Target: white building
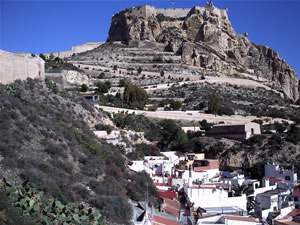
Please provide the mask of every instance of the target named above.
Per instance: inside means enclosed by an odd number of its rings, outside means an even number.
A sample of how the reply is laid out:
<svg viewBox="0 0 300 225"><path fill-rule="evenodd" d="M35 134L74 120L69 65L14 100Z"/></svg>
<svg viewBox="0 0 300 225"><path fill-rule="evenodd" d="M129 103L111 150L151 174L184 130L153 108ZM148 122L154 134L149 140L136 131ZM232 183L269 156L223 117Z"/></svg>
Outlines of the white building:
<svg viewBox="0 0 300 225"><path fill-rule="evenodd" d="M267 164L269 165L265 165L265 177L272 177L278 179L279 179L284 183L288 185L289 185L290 188L293 188L297 183L297 173L294 172L294 171L281 168L277 165L273 164ZM271 183L272 185L272 180ZM273 182L275 182L274 180Z"/></svg>
<svg viewBox="0 0 300 225"><path fill-rule="evenodd" d="M240 216L226 215L212 215L208 216L200 217L197 222L197 225L203 224L210 225L214 224L223 225L261 225L261 223L253 218Z"/></svg>
<svg viewBox="0 0 300 225"><path fill-rule="evenodd" d="M279 211L282 209L290 206L289 199L289 197L290 191L286 189L278 189L280 188L269 191L256 195L255 201L256 199L257 205L255 211L260 214L262 218L267 218L270 212Z"/></svg>
<svg viewBox="0 0 300 225"><path fill-rule="evenodd" d="M241 141L245 140L253 136L253 135L257 135L261 134L260 125L256 123L250 122L252 123L240 124L222 124L214 125L211 130L207 133L207 136L212 136L216 138L224 138L233 139Z"/></svg>
<svg viewBox="0 0 300 225"><path fill-rule="evenodd" d="M294 201L295 207L296 209L300 209L300 184L299 184L295 186L293 190L293 193L292 193Z"/></svg>
<svg viewBox="0 0 300 225"><path fill-rule="evenodd" d="M198 208L199 207L203 208L211 212L220 213L223 207L225 209L231 208L229 209L234 209L234 213L235 212L243 214L247 211L246 207L247 203L247 199L246 195L231 197L228 191L229 185L224 183L209 183L198 185L192 184L191 179L190 182L184 185L184 190L188 197L190 201L194 203L194 207Z"/></svg>

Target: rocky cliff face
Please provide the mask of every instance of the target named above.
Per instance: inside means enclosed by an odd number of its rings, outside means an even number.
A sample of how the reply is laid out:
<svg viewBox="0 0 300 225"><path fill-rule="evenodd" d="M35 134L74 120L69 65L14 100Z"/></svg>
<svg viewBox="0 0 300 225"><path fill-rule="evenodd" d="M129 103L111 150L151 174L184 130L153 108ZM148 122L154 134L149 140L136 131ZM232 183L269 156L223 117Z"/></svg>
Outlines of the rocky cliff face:
<svg viewBox="0 0 300 225"><path fill-rule="evenodd" d="M139 6L141 7L126 9L113 16L108 38L108 42L121 41L129 44L133 41L149 41L165 44L165 51L170 51L180 55L184 63L200 67L205 70L211 70L231 74L239 72L247 71L254 74L258 77L268 80L270 84L282 90L285 95L291 99L296 100L299 98L299 81L296 73L290 65L286 63L284 59L280 58L277 52L265 46L255 44L248 40L247 33L240 35L234 31L227 15L227 9L219 9L213 6L201 7L195 7L189 10L185 9L156 9L151 6Z"/></svg>

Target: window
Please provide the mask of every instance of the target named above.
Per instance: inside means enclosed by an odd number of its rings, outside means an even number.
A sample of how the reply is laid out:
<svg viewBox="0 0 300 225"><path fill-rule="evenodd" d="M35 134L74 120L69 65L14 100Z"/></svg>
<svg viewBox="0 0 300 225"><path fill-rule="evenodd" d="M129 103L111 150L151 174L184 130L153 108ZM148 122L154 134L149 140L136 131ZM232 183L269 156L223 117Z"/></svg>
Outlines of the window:
<svg viewBox="0 0 300 225"><path fill-rule="evenodd" d="M295 205L296 210L297 209L300 209L300 206L299 205Z"/></svg>
<svg viewBox="0 0 300 225"><path fill-rule="evenodd" d="M289 180L287 181L291 180L290 176L285 176L285 180Z"/></svg>
<svg viewBox="0 0 300 225"><path fill-rule="evenodd" d="M254 130L255 129L251 128L251 134L254 135Z"/></svg>
<svg viewBox="0 0 300 225"><path fill-rule="evenodd" d="M294 197L294 201L298 201L299 200L298 197Z"/></svg>

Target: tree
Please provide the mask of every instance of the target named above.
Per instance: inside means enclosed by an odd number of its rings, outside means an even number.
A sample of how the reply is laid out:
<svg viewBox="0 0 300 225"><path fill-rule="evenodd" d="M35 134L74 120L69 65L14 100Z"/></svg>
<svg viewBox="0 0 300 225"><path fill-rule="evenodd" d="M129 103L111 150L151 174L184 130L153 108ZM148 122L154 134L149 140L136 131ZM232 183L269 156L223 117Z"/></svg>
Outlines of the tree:
<svg viewBox="0 0 300 225"><path fill-rule="evenodd" d="M95 84L97 88L97 92L102 93L107 93L111 87L111 83L108 81L104 82L98 82Z"/></svg>
<svg viewBox="0 0 300 225"><path fill-rule="evenodd" d="M242 185L238 184L236 185L232 185L232 189L235 193L235 195L239 196L243 196L241 195L246 194L247 196L253 193L253 191L251 191L247 185L243 184Z"/></svg>
<svg viewBox="0 0 300 225"><path fill-rule="evenodd" d="M212 124L207 122L207 120L203 119L205 120L199 121L200 129L207 131L211 129L212 125Z"/></svg>
<svg viewBox="0 0 300 225"><path fill-rule="evenodd" d="M174 110L178 110L182 107L182 103L179 101L171 100L170 103L170 108Z"/></svg>
<svg viewBox="0 0 300 225"><path fill-rule="evenodd" d="M46 61L46 59L45 55L41 53L39 56L41 58L45 61Z"/></svg>
<svg viewBox="0 0 300 225"><path fill-rule="evenodd" d="M80 90L80 92L87 92L88 90L88 86L86 84L82 84Z"/></svg>
<svg viewBox="0 0 300 225"><path fill-rule="evenodd" d="M140 74L141 74L142 70L143 69L139 66L137 70L137 73Z"/></svg>
<svg viewBox="0 0 300 225"><path fill-rule="evenodd" d="M129 81L127 81L125 85L125 88L123 96L123 103L129 107L141 109L143 109L146 104L148 97L147 92L143 89L138 86L133 84Z"/></svg>
<svg viewBox="0 0 300 225"><path fill-rule="evenodd" d="M101 74L99 76L100 79L104 79L105 77L105 76L104 72L101 72Z"/></svg>
<svg viewBox="0 0 300 225"><path fill-rule="evenodd" d="M52 60L56 57L51 53L49 57L49 60Z"/></svg>
<svg viewBox="0 0 300 225"><path fill-rule="evenodd" d="M119 87L124 87L126 83L126 80L122 79L119 81Z"/></svg>
<svg viewBox="0 0 300 225"><path fill-rule="evenodd" d="M221 114L221 106L219 100L219 98L215 95L211 95L208 100L208 108L207 113L211 113L217 115L217 114Z"/></svg>
<svg viewBox="0 0 300 225"><path fill-rule="evenodd" d="M173 151L179 151L184 152L187 150L189 141L187 136L179 125L173 120L170 120L166 119L161 121L158 124L158 131L160 139L158 143L158 145L162 148L169 148Z"/></svg>

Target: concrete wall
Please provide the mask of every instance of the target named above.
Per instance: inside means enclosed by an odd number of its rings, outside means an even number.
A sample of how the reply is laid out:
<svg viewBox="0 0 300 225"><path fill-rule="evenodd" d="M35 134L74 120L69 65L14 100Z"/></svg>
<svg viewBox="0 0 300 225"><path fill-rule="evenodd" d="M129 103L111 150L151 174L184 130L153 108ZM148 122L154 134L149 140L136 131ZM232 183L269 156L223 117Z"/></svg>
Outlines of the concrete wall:
<svg viewBox="0 0 300 225"><path fill-rule="evenodd" d="M44 77L45 71L45 64L43 60L39 57L38 56L32 57L31 54L16 54L0 50L0 83L5 84L12 82L18 79L24 80L30 77L31 78L37 78Z"/></svg>

